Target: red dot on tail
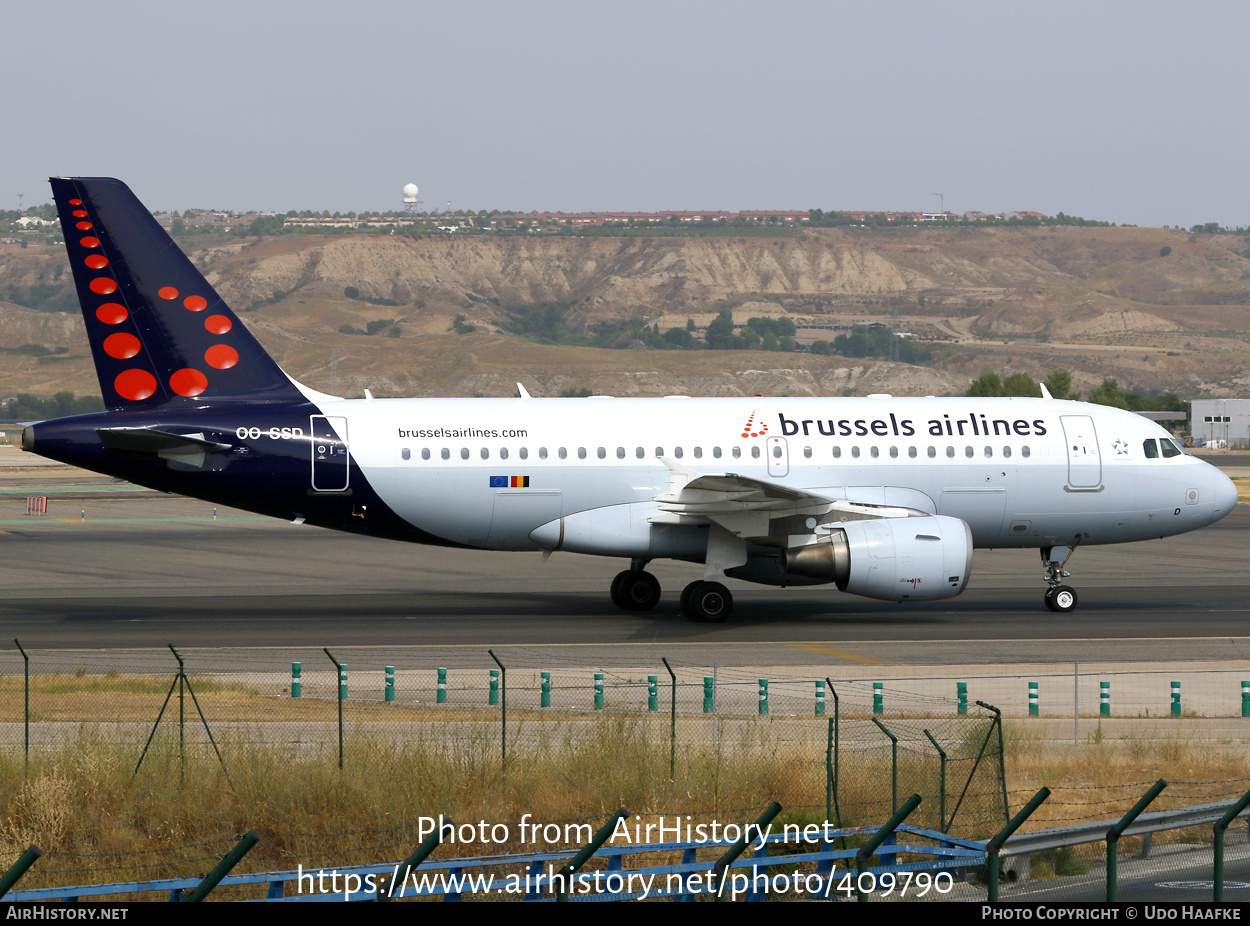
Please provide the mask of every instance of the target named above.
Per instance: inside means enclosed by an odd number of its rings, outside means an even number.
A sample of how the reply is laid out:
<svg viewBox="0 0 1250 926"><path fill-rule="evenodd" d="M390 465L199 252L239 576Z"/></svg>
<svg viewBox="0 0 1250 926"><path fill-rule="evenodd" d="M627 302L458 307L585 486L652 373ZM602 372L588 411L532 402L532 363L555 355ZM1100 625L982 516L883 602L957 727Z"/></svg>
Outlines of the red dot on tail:
<svg viewBox="0 0 1250 926"><path fill-rule="evenodd" d="M80 243L83 247L90 248L100 247L100 242L98 238L91 236L87 236L80 239Z"/></svg>
<svg viewBox="0 0 1250 926"><path fill-rule="evenodd" d="M92 269L101 269L108 265L108 259L101 255L91 255L84 259L85 265Z"/></svg>
<svg viewBox="0 0 1250 926"><path fill-rule="evenodd" d="M223 370L228 369L236 365L239 359L237 351L228 345L218 344L210 347L205 353L205 360L211 367Z"/></svg>
<svg viewBox="0 0 1250 926"><path fill-rule="evenodd" d="M72 215L77 218L86 218L88 214L85 210L79 209L73 211Z"/></svg>
<svg viewBox="0 0 1250 926"><path fill-rule="evenodd" d="M81 221L76 224L76 228L83 231L89 230L93 228L92 223L88 221Z"/></svg>
<svg viewBox="0 0 1250 926"><path fill-rule="evenodd" d="M133 334L118 332L107 337L103 343L103 348L108 355L117 359L128 359L137 355L142 347L139 341Z"/></svg>
<svg viewBox="0 0 1250 926"><path fill-rule="evenodd" d="M74 206L82 205L82 200L75 198L68 201L70 205L76 205Z"/></svg>
<svg viewBox="0 0 1250 926"><path fill-rule="evenodd" d="M131 401L140 401L153 395L157 387L157 381L151 373L141 369L129 369L119 374L114 381L114 388L120 396Z"/></svg>
<svg viewBox="0 0 1250 926"><path fill-rule="evenodd" d="M173 372L169 380L170 388L177 394L188 397L193 397L202 393L207 387L208 382L206 376L198 370L186 368Z"/></svg>
<svg viewBox="0 0 1250 926"><path fill-rule="evenodd" d="M232 328L232 323L230 319L223 315L215 314L205 319L205 327L210 333L218 335L223 335L229 332Z"/></svg>
<svg viewBox="0 0 1250 926"><path fill-rule="evenodd" d="M178 295L178 291L175 287L167 286L159 289L158 294L162 299L169 300L175 299Z"/></svg>
<svg viewBox="0 0 1250 926"><path fill-rule="evenodd" d="M95 314L100 321L106 324L113 325L119 324L129 316L128 310L121 304L109 302L98 307Z"/></svg>
<svg viewBox="0 0 1250 926"><path fill-rule="evenodd" d="M186 297L183 302L184 306L189 310L198 312L204 310L207 306L207 301L203 297L196 295Z"/></svg>
<svg viewBox="0 0 1250 926"><path fill-rule="evenodd" d="M90 281L89 286L90 290L100 295L107 295L117 291L117 282L111 278L105 277L100 277Z"/></svg>

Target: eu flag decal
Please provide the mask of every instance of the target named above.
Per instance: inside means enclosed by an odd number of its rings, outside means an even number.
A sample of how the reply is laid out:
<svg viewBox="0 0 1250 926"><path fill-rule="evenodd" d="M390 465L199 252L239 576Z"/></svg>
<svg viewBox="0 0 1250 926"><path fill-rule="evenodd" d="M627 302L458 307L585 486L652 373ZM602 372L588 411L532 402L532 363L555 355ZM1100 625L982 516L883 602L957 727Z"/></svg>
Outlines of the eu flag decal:
<svg viewBox="0 0 1250 926"><path fill-rule="evenodd" d="M530 476L490 476L490 488L526 488L530 487Z"/></svg>

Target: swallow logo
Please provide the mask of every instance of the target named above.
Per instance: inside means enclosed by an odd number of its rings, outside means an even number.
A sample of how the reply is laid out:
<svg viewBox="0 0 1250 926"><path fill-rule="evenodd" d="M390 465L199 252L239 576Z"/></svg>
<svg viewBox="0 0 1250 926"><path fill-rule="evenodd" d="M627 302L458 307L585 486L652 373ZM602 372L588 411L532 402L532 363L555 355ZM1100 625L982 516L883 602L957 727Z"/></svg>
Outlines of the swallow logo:
<svg viewBox="0 0 1250 926"><path fill-rule="evenodd" d="M761 437L765 436L768 430L768 425L762 421L757 424L755 420L756 417L753 411L744 426L742 436L743 438L754 437Z"/></svg>

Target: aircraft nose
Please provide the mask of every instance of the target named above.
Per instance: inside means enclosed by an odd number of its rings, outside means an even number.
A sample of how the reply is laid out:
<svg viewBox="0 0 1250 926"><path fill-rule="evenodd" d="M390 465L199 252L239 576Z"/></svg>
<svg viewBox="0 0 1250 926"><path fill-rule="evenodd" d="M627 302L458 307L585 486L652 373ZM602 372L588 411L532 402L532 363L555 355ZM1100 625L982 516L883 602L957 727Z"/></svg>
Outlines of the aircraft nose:
<svg viewBox="0 0 1250 926"><path fill-rule="evenodd" d="M1224 473L1212 467L1211 477L1214 500L1212 511L1212 522L1218 521L1231 512L1238 499L1237 487L1231 479Z"/></svg>

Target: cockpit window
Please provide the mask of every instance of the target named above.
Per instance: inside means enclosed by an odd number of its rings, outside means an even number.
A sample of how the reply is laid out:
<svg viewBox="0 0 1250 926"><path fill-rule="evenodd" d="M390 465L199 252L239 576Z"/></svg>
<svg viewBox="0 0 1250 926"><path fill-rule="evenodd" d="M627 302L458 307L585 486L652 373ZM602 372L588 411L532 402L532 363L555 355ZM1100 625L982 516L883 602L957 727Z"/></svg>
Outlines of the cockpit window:
<svg viewBox="0 0 1250 926"><path fill-rule="evenodd" d="M1144 442L1143 447L1146 458L1151 459L1157 458L1159 454L1155 439L1146 439Z"/></svg>
<svg viewBox="0 0 1250 926"><path fill-rule="evenodd" d="M1183 451L1170 439L1165 438L1160 440L1163 456L1167 458L1175 457L1183 455Z"/></svg>

